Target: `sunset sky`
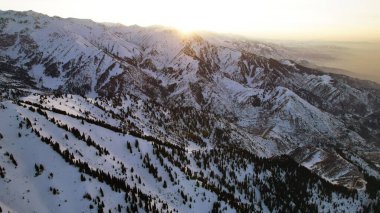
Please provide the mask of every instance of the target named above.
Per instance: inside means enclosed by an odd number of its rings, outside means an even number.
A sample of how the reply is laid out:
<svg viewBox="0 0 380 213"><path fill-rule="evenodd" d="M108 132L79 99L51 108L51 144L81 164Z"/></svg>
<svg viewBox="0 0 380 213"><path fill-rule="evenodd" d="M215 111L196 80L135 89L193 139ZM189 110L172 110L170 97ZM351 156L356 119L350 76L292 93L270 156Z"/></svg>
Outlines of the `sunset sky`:
<svg viewBox="0 0 380 213"><path fill-rule="evenodd" d="M16 10L20 11L31 10L53 16L84 18L88 18L98 22L115 22L127 25L137 24L142 26L157 25L162 25L179 28L184 31L203 30L226 33L240 34L257 38L276 39L305 40L357 41L380 41L380 0L254 0L175 0L135 0L131 1L126 0L9 0L0 0L0 10Z"/></svg>

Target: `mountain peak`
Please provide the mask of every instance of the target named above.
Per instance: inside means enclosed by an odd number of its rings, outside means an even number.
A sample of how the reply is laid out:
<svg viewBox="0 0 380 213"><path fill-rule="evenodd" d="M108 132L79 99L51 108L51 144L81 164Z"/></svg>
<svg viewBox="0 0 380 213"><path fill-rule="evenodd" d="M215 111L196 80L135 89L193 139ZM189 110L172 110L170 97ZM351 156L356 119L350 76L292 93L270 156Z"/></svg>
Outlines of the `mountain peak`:
<svg viewBox="0 0 380 213"><path fill-rule="evenodd" d="M63 211L86 211L96 208L100 210L154 211L158 208L164 211L195 212L216 210L246 212L283 210L288 211L327 211L339 206L339 211L364 211L372 205L378 205L378 196L370 189L377 189L380 162L376 155L380 150L380 132L378 107L380 103L380 90L364 81L341 75L329 74L303 66L286 57L289 51L281 46L268 43L202 33L184 35L174 29L156 26L148 27L101 24L85 19L58 19L31 12L1 12L0 32L0 114L4 121L0 125L0 206L17 211L54 211L59 205ZM20 193L32 202L25 202Z"/></svg>

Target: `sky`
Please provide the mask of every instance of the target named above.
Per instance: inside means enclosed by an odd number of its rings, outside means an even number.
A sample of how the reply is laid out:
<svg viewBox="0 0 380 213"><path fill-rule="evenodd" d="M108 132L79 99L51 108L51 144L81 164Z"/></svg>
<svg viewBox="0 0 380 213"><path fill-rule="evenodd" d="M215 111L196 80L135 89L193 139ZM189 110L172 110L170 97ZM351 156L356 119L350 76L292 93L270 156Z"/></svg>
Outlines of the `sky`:
<svg viewBox="0 0 380 213"><path fill-rule="evenodd" d="M16 10L20 11L31 10L52 16L69 17L91 19L98 22L111 22L129 25L137 24L141 26L160 25L174 27L186 32L201 30L222 33L238 34L255 38L293 40L355 41L380 41L380 0L159 0L36 0L0 0L0 10Z"/></svg>

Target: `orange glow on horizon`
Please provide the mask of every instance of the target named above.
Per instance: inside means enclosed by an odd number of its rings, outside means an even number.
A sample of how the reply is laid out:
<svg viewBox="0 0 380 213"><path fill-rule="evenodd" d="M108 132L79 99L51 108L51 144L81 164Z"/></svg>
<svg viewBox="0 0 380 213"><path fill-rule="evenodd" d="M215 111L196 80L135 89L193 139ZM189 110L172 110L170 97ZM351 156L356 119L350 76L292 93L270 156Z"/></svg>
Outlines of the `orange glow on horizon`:
<svg viewBox="0 0 380 213"><path fill-rule="evenodd" d="M92 19L98 22L113 22L128 25L136 24L141 26L162 25L176 28L185 33L199 30L224 33L230 33L265 39L318 40L340 40L344 41L353 40L380 40L380 0L308 0L269 0L265 1L259 0L197 0L187 1L163 0L159 1L149 0L132 1L120 0L83 0L79 1L71 0L6 0L0 2L0 10L32 10L53 16L70 17Z"/></svg>

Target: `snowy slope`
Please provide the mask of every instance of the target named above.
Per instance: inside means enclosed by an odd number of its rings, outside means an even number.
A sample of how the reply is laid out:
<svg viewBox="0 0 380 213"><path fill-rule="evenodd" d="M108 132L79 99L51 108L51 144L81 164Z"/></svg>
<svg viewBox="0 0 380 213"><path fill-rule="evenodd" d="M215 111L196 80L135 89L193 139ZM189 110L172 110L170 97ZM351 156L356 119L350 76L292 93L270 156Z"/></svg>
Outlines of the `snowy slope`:
<svg viewBox="0 0 380 213"><path fill-rule="evenodd" d="M253 157L246 153L232 148L211 150L203 149L188 152L178 147L158 141L120 133L92 122L82 122L84 118L63 114L59 111L48 110L48 104L39 106L30 102L22 101L17 104L8 101L2 102L1 117L0 131L2 135L0 152L1 166L5 175L0 179L2 183L0 196L2 209L10 208L12 211L23 212L30 210L40 212L95 211L99 210L124 211L152 211L156 208L186 212L205 212L215 208L228 212L252 210L261 211L280 209L303 208L301 202L312 203L320 212L338 206L340 210L354 212L366 208L372 201L363 190L356 192L358 197L353 200L345 198L347 192L324 181L306 170L302 170L291 159L283 157L264 160ZM321 194L313 194L302 199L295 197L282 196L274 185L268 191L267 187L280 181L288 184L289 188L281 190L293 190L293 180L311 180L312 188L304 187L299 190L317 190L331 195L333 199L328 198ZM125 185L118 185L106 178L111 177L122 180ZM77 99L78 105L86 108L86 100ZM297 203L292 207L281 203L287 203L289 199ZM55 97L42 97L48 103L53 101ZM278 200L278 205L268 202L274 198ZM73 131L74 127L80 132L78 137ZM142 200L144 205L140 206L138 200ZM146 206L147 195L150 207ZM92 142L86 143L90 135ZM82 169L82 165L88 165L87 169ZM249 188L244 188L244 184L250 184ZM223 157L217 153L224 152ZM135 185L138 191L132 190ZM91 114L97 114L95 110ZM26 99L31 100L36 97Z"/></svg>
<svg viewBox="0 0 380 213"><path fill-rule="evenodd" d="M355 174L365 185L366 179L363 174L377 174L380 170L376 166L378 159L369 157L380 151L380 132L378 107L380 103L380 86L344 76L328 74L304 67L291 60L275 60L286 57L288 49L272 44L227 36L203 33L184 35L174 29L159 27L126 26L115 24L102 24L87 20L50 17L33 12L0 11L0 99L9 109L2 112L2 116L10 116L19 113L20 119L28 118L43 139L30 134L30 141L45 141L51 137L50 144L58 143L61 151L68 150L78 162L86 162L91 169L85 174L94 176L95 171L102 171L133 186L140 177L139 189L145 202L155 206L167 205L170 210L189 211L189 202L174 201L176 197L197 199L190 204L195 212L201 208L212 209L216 200L222 200L221 209L241 211L248 208L274 210L281 207L268 202L270 195L260 203L258 196L244 201L253 191L238 192L230 187L239 185L232 176L228 184L217 180L206 180L206 184L198 194L207 193L202 196L189 193L200 184L183 168L175 164L177 174L171 190L162 187L153 171L139 170L134 177L123 174L121 165L136 168L147 162L143 155L154 156L152 141L185 150L190 161L188 166L204 174L207 172L192 163L195 151L214 156L213 150L221 148L225 151L232 147L247 151L252 155L271 159L286 154L325 180L343 186L359 189L364 200L346 203L338 192L337 198L316 204L317 210L330 209L342 200L344 208L357 210L369 205L372 201L368 198L363 185L353 186L353 179L340 180L349 174ZM138 154L127 156L125 147L137 139L143 144ZM311 147L321 152L305 152L308 156L301 157L291 154L300 147ZM30 129L16 129L18 124L13 123L12 127L5 127L0 131L4 136L9 131L23 131L24 136ZM159 158L151 157L160 172L166 171ZM116 202L104 201L106 208L117 208ZM8 144L15 140L23 140L24 137L3 139ZM41 202L37 209L54 209ZM77 209L83 209L90 204L80 202ZM234 199L223 192L220 187L235 195ZM115 191L124 189L108 183ZM144 194L151 194L155 201L147 199ZM329 153L331 157L322 158L321 153ZM283 166L276 159L274 168ZM268 191L262 186L258 186L257 191ZM168 183L171 175L161 177ZM255 179L243 179L246 185ZM14 175L27 175L16 170ZM342 151L352 158L340 156ZM136 210L134 204L127 207ZM329 163L333 168L322 166ZM93 206L98 208L99 199ZM254 206L247 207L239 202ZM240 157L232 156L238 162ZM244 171L237 172L244 176ZM211 166L210 171L216 170ZM11 204L7 201L4 206Z"/></svg>

